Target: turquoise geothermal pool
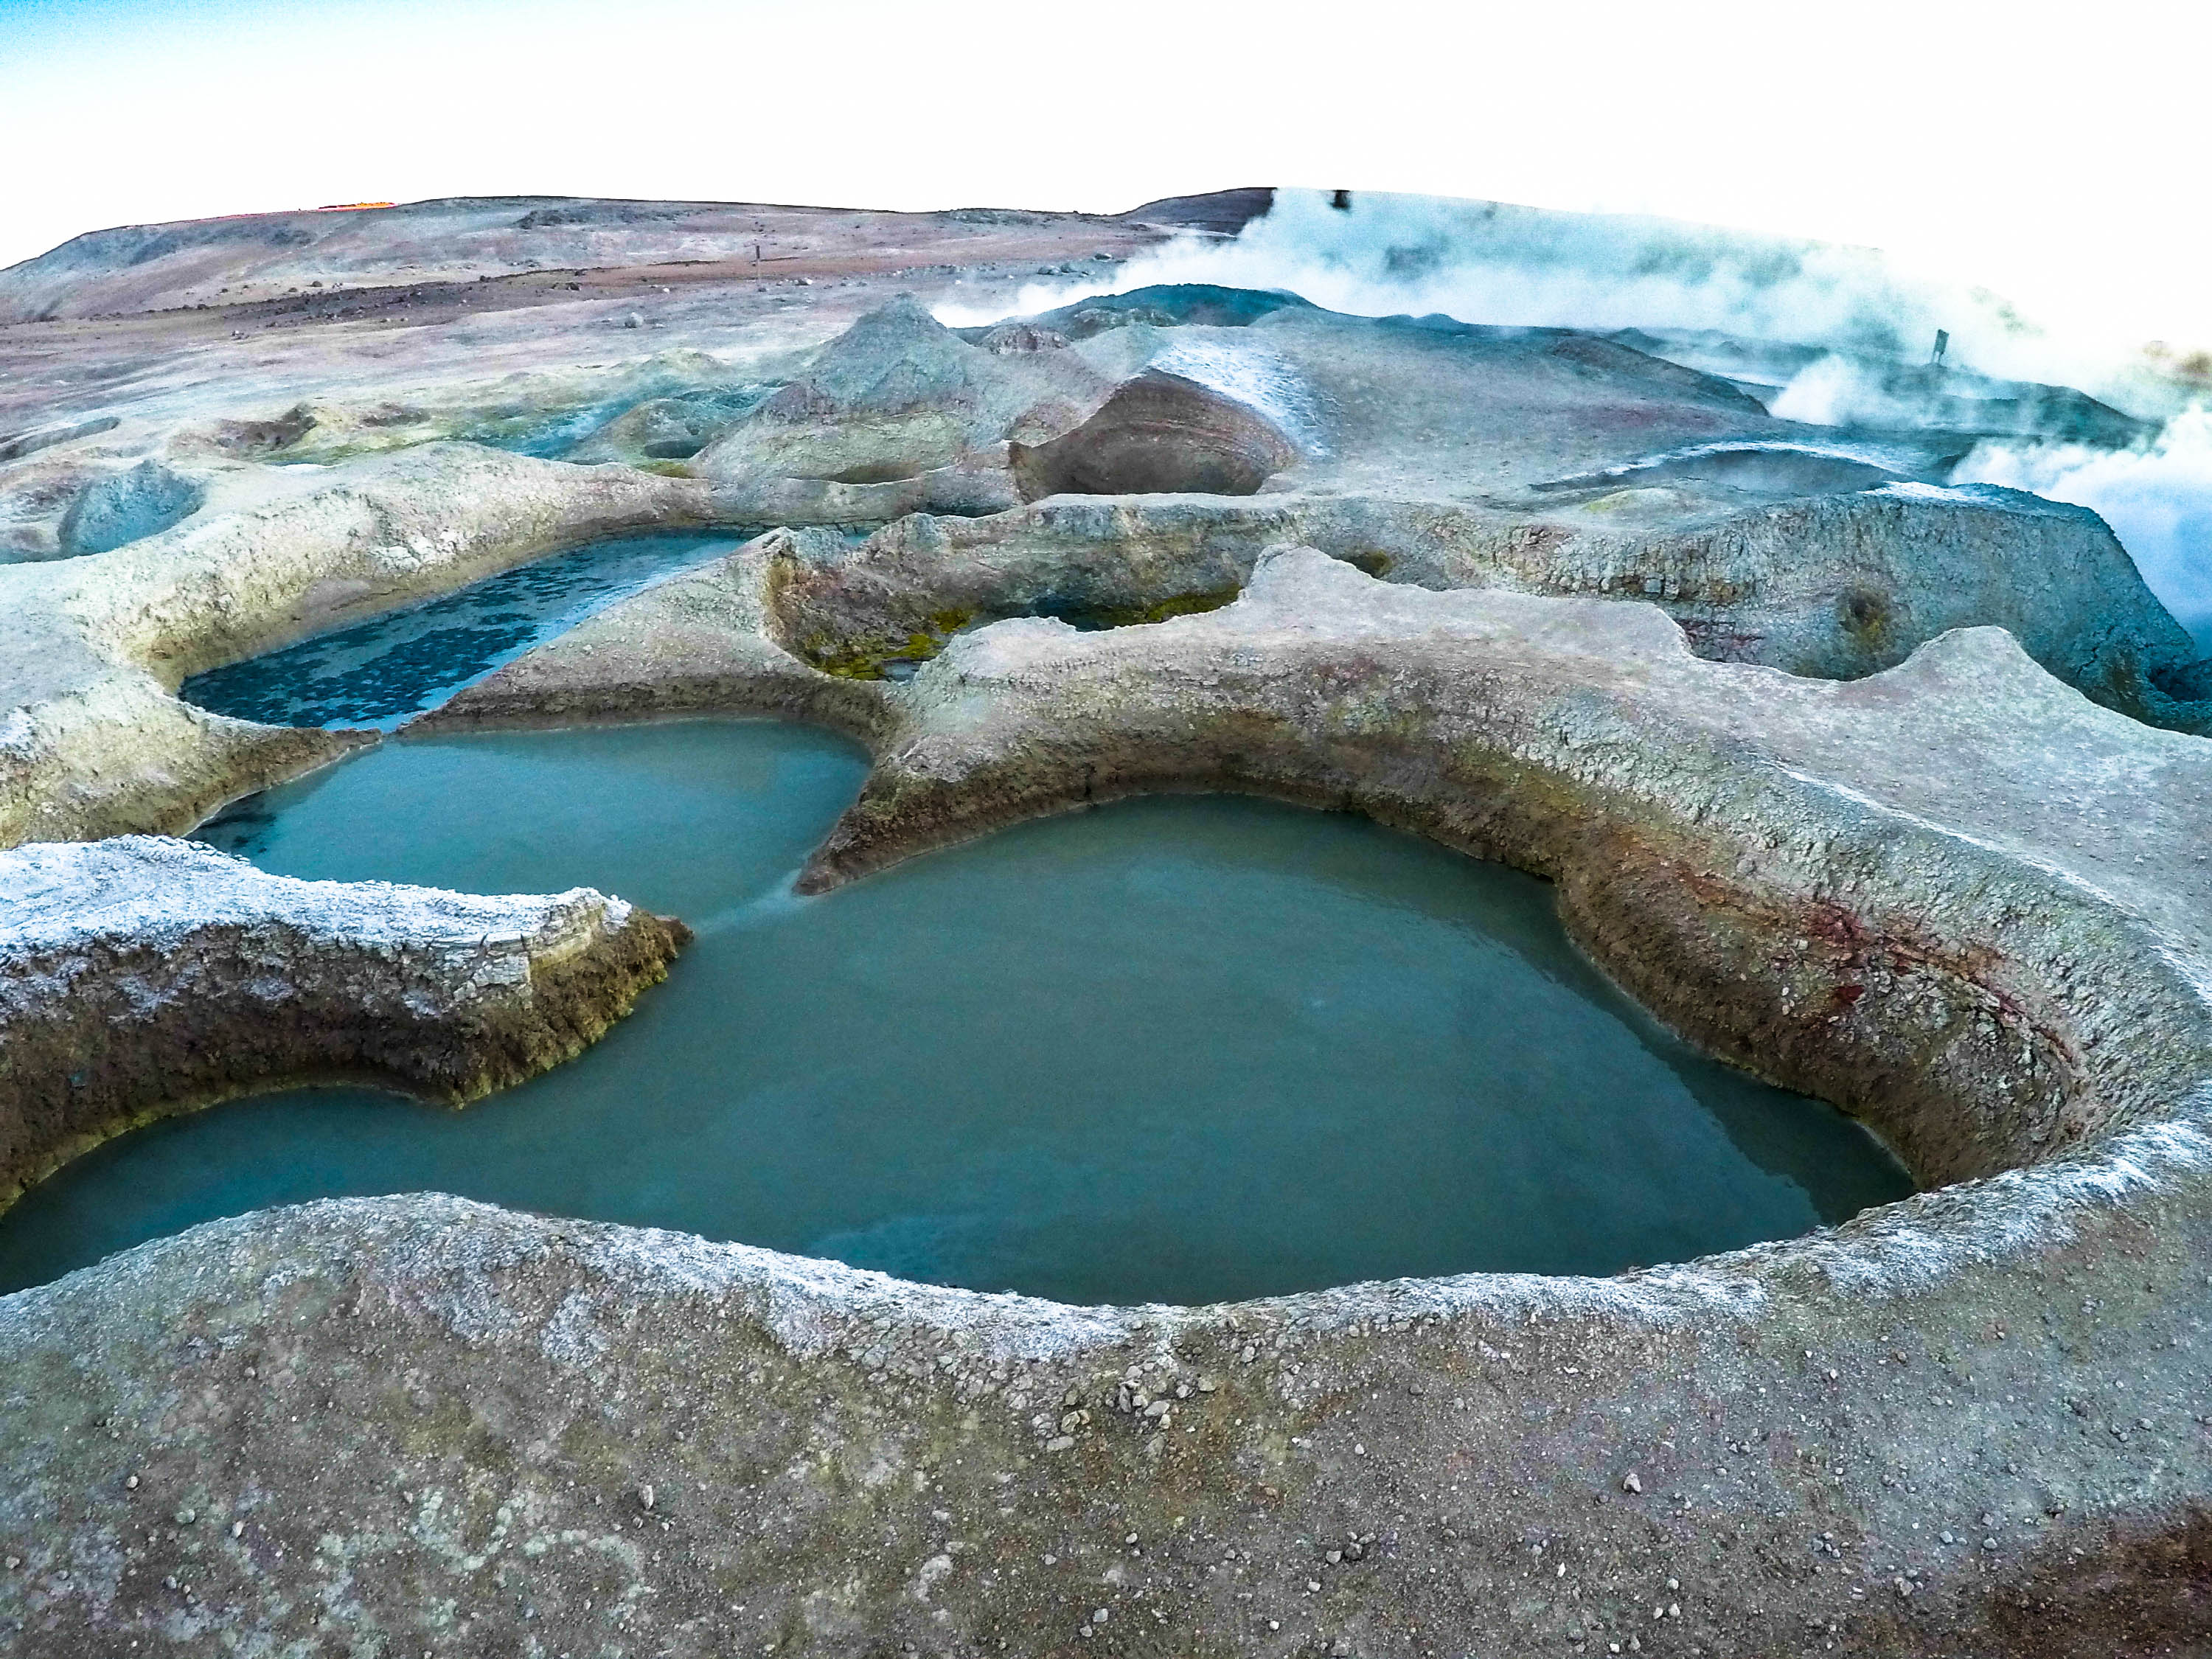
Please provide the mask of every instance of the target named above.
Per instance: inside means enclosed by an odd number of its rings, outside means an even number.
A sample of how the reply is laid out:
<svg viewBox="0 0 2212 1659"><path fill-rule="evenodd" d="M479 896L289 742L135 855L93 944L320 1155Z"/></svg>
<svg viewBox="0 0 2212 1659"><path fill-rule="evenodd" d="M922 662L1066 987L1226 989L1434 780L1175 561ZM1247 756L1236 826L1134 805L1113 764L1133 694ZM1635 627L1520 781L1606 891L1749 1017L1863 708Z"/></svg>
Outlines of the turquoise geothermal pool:
<svg viewBox="0 0 2212 1659"><path fill-rule="evenodd" d="M235 807L199 833L273 871L310 878L380 878L495 893L593 885L689 921L699 938L631 1016L578 1060L459 1113L357 1088L291 1089L134 1131L69 1165L0 1218L0 1289L23 1286L210 1218L325 1195L441 1189L528 1210L693 1231L943 1283L1090 1301L1208 1302L1377 1278L1485 1269L1601 1273L1800 1233L1910 1192L1908 1176L1871 1135L1837 1111L1711 1062L1656 1027L1569 947L1544 884L1354 818L1218 796L1140 800L1036 823L921 859L817 898L794 896L793 876L861 781L864 757L839 738L795 726L726 721L398 741Z"/></svg>
<svg viewBox="0 0 2212 1659"><path fill-rule="evenodd" d="M749 533L726 530L604 538L514 568L434 599L296 641L287 647L191 677L179 690L184 699L219 714L280 725L344 726L391 730L532 648L664 577L738 550Z"/></svg>

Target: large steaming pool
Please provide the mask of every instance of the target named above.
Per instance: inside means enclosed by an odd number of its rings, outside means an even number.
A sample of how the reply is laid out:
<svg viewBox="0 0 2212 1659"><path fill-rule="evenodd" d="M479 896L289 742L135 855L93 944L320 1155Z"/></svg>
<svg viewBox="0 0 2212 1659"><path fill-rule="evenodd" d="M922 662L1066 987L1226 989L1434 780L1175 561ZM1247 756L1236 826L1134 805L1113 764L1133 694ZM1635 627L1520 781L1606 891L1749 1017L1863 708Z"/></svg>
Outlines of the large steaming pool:
<svg viewBox="0 0 2212 1659"><path fill-rule="evenodd" d="M864 757L836 736L774 722L703 722L397 741L234 807L200 834L274 872L310 878L397 879L493 893L592 885L690 921L699 937L632 1015L580 1059L459 1113L360 1088L288 1089L133 1131L70 1164L0 1217L0 1289L21 1287L207 1218L321 1196L441 1189L532 1211L687 1230L950 1284L1088 1301L1205 1303L1376 1278L1485 1270L1601 1273L1796 1234L1910 1192L1908 1176L1873 1137L1842 1114L1711 1061L1660 1030L1567 945L1544 884L1351 817L1216 796L1135 801L1024 825L805 899L792 878L862 779Z"/></svg>

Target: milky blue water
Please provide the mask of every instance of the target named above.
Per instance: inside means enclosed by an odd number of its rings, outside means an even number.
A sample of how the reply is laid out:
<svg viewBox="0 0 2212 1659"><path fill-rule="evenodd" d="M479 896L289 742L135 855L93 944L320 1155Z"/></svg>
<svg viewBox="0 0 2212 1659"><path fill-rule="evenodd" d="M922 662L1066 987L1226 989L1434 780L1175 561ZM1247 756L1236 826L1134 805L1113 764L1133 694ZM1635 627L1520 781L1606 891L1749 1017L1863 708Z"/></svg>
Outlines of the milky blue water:
<svg viewBox="0 0 2212 1659"><path fill-rule="evenodd" d="M1486 1269L1599 1273L1799 1233L1909 1192L1906 1176L1869 1134L1835 1110L1711 1062L1656 1027L1567 945L1545 884L1358 819L1218 796L1143 800L1024 825L810 899L792 895L791 878L861 781L862 756L833 736L775 723L708 722L399 741L237 807L202 833L273 871L313 878L388 878L494 893L592 884L690 921L700 938L631 1016L580 1060L459 1113L361 1089L287 1090L149 1127L78 1159L0 1218L0 1288L20 1287L205 1218L322 1195L441 1189L534 1211L690 1230L945 1283L1091 1301L1206 1302L1382 1277Z"/></svg>

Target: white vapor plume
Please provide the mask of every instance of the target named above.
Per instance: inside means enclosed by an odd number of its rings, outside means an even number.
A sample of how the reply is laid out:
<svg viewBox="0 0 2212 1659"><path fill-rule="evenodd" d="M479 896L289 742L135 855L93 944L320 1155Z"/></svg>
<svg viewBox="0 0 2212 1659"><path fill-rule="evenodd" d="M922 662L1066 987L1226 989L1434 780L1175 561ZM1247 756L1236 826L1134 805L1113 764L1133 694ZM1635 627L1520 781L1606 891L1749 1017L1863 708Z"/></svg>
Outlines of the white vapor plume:
<svg viewBox="0 0 2212 1659"><path fill-rule="evenodd" d="M1039 281L1023 289L1013 310L1030 315L1097 295L1173 283L1286 290L1332 310L1365 315L1441 313L1474 324L1676 331L1678 337L1711 332L1709 368L1737 362L1775 416L1822 426L1904 428L1928 424L1940 396L1959 404L2015 394L2002 380L2072 386L2142 419L2167 422L2154 442L2127 448L1986 440L1955 470L1954 483L2002 483L2094 509L2107 520L2156 595L2212 653L2212 417L2202 406L2212 366L2203 341L2169 346L2124 337L2090 307L2063 318L2032 320L1985 288L1906 270L1877 252L1642 217L1566 213L1487 202L1370 192L1279 190L1272 210L1231 239L1182 235L1092 280ZM1259 401L1219 364L1191 364L1201 377ZM1939 328L1949 337L1943 372L1928 366ZM998 315L945 311L950 324L991 321ZM1962 410L1958 422L1972 431L1977 414Z"/></svg>
<svg viewBox="0 0 2212 1659"><path fill-rule="evenodd" d="M1821 356L1793 376L1777 397L1765 400L1770 412L1780 418L1824 426L1860 425L1908 427L1915 423L1909 415L1900 413L1899 401L1887 392L1878 377L1853 360L1831 353Z"/></svg>
<svg viewBox="0 0 2212 1659"><path fill-rule="evenodd" d="M1979 445L1954 472L1954 483L1995 483L2090 508L2101 514L2134 559L2148 586L2209 654L2212 654L2212 411L2197 406L2170 420L2154 443L2140 449L2109 451L2070 445L2034 447L1990 441Z"/></svg>
<svg viewBox="0 0 2212 1659"><path fill-rule="evenodd" d="M1442 313L1475 324L1705 331L1897 362L1923 362L1940 328L1950 335L1949 363L1987 375L2074 385L2149 419L2173 415L2187 399L2143 355L2144 341L2119 336L2094 315L2063 319L2063 328L2025 317L2000 296L1961 281L1905 270L1879 252L1638 216L1570 213L1484 201L1371 192L1280 189L1271 210L1230 240L1182 236L1093 280L1028 284L1014 307L1027 315L1094 295L1178 282L1291 291L1330 309L1365 315ZM993 319L948 313L945 320L969 323Z"/></svg>

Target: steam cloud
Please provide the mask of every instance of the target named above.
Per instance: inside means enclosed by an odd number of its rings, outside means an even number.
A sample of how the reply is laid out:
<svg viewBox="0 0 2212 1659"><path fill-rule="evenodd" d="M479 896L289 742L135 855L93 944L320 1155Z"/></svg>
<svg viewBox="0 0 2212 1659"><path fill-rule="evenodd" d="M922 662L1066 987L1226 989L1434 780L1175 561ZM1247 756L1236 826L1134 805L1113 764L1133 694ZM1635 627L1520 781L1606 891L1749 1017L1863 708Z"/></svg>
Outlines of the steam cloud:
<svg viewBox="0 0 2212 1659"><path fill-rule="evenodd" d="M2212 414L2200 406L2170 420L2154 443L2140 450L2100 451L2074 445L2033 447L1984 442L1955 470L1954 482L2006 484L2094 510L2104 518L2130 554L2148 585L2208 653L2212 655Z"/></svg>
<svg viewBox="0 0 2212 1659"><path fill-rule="evenodd" d="M1879 377L1854 360L1832 353L1816 360L1791 378L1778 397L1766 400L1770 412L1781 418L1823 426L1856 425L1908 428L1917 423L1910 410L1887 392Z"/></svg>
<svg viewBox="0 0 2212 1659"><path fill-rule="evenodd" d="M1952 335L1950 362L1988 374L2075 385L2147 417L2166 417L2185 403L2141 356L2142 342L2107 338L2093 319L2074 319L2061 331L2026 318L1988 289L1900 270L1879 251L1788 240L1648 217L1566 213L1491 202L1356 191L1338 209L1327 191L1279 190L1273 210L1230 240L1185 236L1091 280L1031 283L1022 290L1014 310L1026 315L1093 295L1169 282L1288 289L1328 308L1363 315L1444 313L1464 321L1513 325L1702 330L1901 361L1923 360L1939 326ZM995 314L944 313L946 322L994 321Z"/></svg>
<svg viewBox="0 0 2212 1659"><path fill-rule="evenodd" d="M1989 290L1899 270L1878 251L1778 239L1650 218L1563 213L1494 203L1355 191L1340 209L1328 191L1279 190L1273 210L1231 240L1182 236L1094 280L1027 284L1013 310L1029 315L1096 295L1177 282L1290 291L1333 310L1370 316L1437 313L1481 324L1715 331L1755 341L1820 348L1824 355L1798 368L1770 406L1776 416L1821 425L1904 425L1881 368L1924 360L1938 327L1950 333L1949 363L1990 376L2077 386L2139 417L2168 422L2148 447L2112 452L2075 445L1984 442L1955 471L1954 482L2002 483L2093 508L2107 519L2156 594L2212 653L2212 417L2203 406L2203 386L2174 373L2175 354L2147 355L2142 342L2112 338L2088 317L2057 329L2025 318ZM1251 367L1193 360L1183 371L1260 403ZM994 321L997 314L945 313L949 324Z"/></svg>

